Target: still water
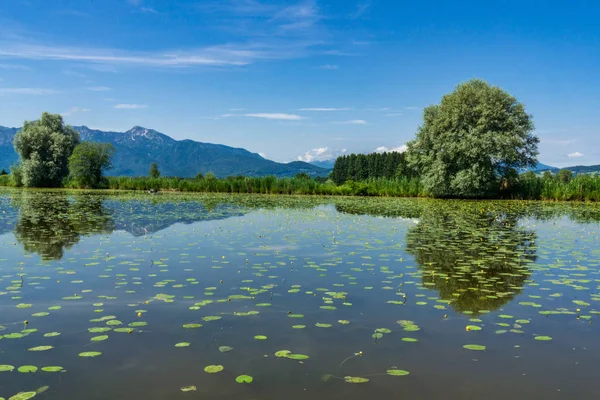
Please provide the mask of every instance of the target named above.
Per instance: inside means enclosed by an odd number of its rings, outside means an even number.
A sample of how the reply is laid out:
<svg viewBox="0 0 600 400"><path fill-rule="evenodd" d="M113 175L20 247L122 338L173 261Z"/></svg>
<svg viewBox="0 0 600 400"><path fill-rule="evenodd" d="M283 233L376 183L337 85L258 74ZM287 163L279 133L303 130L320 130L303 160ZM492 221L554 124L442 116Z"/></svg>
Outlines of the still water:
<svg viewBox="0 0 600 400"><path fill-rule="evenodd" d="M528 202L476 202L388 199L205 195L145 194L2 190L0 194L0 398L61 400L82 399L368 399L597 399L600 359L600 205Z"/></svg>

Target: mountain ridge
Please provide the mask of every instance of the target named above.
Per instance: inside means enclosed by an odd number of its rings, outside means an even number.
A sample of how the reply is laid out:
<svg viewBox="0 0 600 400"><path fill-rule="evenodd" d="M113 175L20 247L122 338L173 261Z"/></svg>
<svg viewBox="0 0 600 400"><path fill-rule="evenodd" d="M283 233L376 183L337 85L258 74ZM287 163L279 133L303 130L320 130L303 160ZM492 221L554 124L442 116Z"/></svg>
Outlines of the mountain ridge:
<svg viewBox="0 0 600 400"><path fill-rule="evenodd" d="M146 176L152 162L157 162L162 175L167 176L192 177L200 172L204 174L211 172L220 177L234 175L257 176L274 175L280 177L287 177L306 172L309 176L327 176L329 170L298 161L286 164L266 159L259 155L242 148L237 148L225 145L194 141L190 139L176 140L165 134L152 129L136 126L124 132L103 131L83 126L73 126L84 141L104 142L113 144L117 150L113 162L114 167L107 175L120 176ZM22 128L9 128L0 126L0 169L7 169L19 159L12 145L15 134Z"/></svg>

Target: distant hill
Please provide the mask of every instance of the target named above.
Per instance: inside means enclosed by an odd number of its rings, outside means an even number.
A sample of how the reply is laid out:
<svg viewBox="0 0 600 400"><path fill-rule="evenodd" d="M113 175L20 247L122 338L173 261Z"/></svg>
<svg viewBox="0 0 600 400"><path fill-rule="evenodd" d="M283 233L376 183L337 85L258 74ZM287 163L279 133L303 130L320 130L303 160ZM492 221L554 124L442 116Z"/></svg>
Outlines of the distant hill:
<svg viewBox="0 0 600 400"><path fill-rule="evenodd" d="M555 173L562 169L566 169L571 171L576 174L596 174L600 173L600 165L583 166L576 166L566 167L562 168L552 167L541 169L535 172L540 172L549 171Z"/></svg>
<svg viewBox="0 0 600 400"><path fill-rule="evenodd" d="M72 127L80 133L82 140L112 143L117 150L113 161L114 167L108 174L115 176L146 176L152 162L157 162L163 176L193 177L199 172L203 173L212 172L219 177L234 175L259 176L274 175L280 177L287 177L304 172L311 176L326 176L329 170L303 162L279 163L265 159L258 154L239 148L235 148L223 145L184 140L179 141L154 130L136 126L125 132L109 132L90 129L84 125ZM6 128L0 126L0 169L7 169L19 159L13 150L13 139L19 128Z"/></svg>
<svg viewBox="0 0 600 400"><path fill-rule="evenodd" d="M309 163L311 164L318 167L328 169L333 169L336 160L335 158L333 159L326 160L320 161L313 161Z"/></svg>

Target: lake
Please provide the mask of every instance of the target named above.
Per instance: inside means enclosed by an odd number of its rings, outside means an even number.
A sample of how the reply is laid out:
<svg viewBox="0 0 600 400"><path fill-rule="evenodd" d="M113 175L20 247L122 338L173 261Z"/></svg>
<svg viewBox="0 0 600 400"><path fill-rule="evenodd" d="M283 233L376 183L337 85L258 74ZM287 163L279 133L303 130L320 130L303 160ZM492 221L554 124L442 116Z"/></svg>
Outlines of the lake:
<svg viewBox="0 0 600 400"><path fill-rule="evenodd" d="M597 397L597 368L600 357L600 204L562 203L219 195L202 195L4 190L0 190L0 398L61 400L80 399L366 399L580 399Z"/></svg>

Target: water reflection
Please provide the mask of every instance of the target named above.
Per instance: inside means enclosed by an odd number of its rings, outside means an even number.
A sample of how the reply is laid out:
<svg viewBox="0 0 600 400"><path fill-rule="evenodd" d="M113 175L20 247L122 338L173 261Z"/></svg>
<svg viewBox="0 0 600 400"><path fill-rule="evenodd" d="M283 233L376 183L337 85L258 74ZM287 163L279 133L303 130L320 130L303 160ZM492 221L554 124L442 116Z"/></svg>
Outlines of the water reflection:
<svg viewBox="0 0 600 400"><path fill-rule="evenodd" d="M110 212L99 197L77 196L72 199L63 194L57 193L41 194L24 191L12 198L11 206L19 209L17 221L14 226L14 234L17 241L23 245L25 252L39 254L43 260L57 260L62 258L65 251L79 242L81 237L96 234L110 234L114 229L114 223Z"/></svg>
<svg viewBox="0 0 600 400"><path fill-rule="evenodd" d="M447 301L458 312L470 312L476 315L482 310L492 311L501 307L521 292L523 284L531 273L528 264L536 260L536 234L533 230L522 228L517 225L518 220L515 214L494 215L490 213L467 213L426 209L421 213L419 223L409 229L405 239L407 251L412 254L422 271L423 286L437 290L440 298Z"/></svg>

